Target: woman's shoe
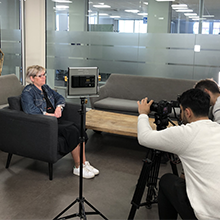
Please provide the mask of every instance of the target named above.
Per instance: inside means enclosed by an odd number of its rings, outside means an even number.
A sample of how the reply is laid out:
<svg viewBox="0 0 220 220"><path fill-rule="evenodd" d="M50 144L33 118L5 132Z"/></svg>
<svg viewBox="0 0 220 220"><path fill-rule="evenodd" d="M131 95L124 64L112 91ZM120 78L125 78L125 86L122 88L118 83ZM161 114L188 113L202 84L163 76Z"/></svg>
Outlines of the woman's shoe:
<svg viewBox="0 0 220 220"><path fill-rule="evenodd" d="M83 165L83 170L82 175L83 173L83 178L90 179L90 178L94 178L95 176L95 174L93 172L89 171L85 165ZM76 168L75 166L73 169L73 174L78 175L76 176L80 176L80 167Z"/></svg>
<svg viewBox="0 0 220 220"><path fill-rule="evenodd" d="M85 163L85 166L87 169L88 170L93 173L95 174L93 175L98 175L99 174L99 170L90 165L90 164L87 160Z"/></svg>

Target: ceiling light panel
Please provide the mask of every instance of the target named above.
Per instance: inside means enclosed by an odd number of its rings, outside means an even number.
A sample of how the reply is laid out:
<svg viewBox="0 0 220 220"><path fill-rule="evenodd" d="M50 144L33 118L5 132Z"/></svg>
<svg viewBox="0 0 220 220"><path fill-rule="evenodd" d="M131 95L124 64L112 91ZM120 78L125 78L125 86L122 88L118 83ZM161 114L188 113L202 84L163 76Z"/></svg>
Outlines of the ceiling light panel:
<svg viewBox="0 0 220 220"><path fill-rule="evenodd" d="M162 2L172 2L176 0L157 0L155 1Z"/></svg>
<svg viewBox="0 0 220 220"><path fill-rule="evenodd" d="M69 9L69 6L63 5L55 5L57 6L53 8L56 10L65 10Z"/></svg>
<svg viewBox="0 0 220 220"><path fill-rule="evenodd" d="M99 13L99 16L108 16L108 14L106 13Z"/></svg>
<svg viewBox="0 0 220 220"><path fill-rule="evenodd" d="M64 0L52 0L53 2L60 3L72 3L72 1Z"/></svg>
<svg viewBox="0 0 220 220"><path fill-rule="evenodd" d="M193 12L193 10L191 9L178 9L180 10L176 10L176 12Z"/></svg>
<svg viewBox="0 0 220 220"><path fill-rule="evenodd" d="M140 10L125 10L125 12L136 13L140 12L138 11Z"/></svg>
<svg viewBox="0 0 220 220"><path fill-rule="evenodd" d="M215 16L213 15L203 15L202 17L207 18L211 18Z"/></svg>
<svg viewBox="0 0 220 220"><path fill-rule="evenodd" d="M174 9L185 9L189 7L185 4L174 4L170 6Z"/></svg>
<svg viewBox="0 0 220 220"><path fill-rule="evenodd" d="M112 18L120 18L120 16L109 16Z"/></svg>
<svg viewBox="0 0 220 220"><path fill-rule="evenodd" d="M93 5L93 7L98 8L111 8L111 6L102 4L98 4L100 5Z"/></svg>
<svg viewBox="0 0 220 220"><path fill-rule="evenodd" d="M197 16L197 13L184 13L185 16Z"/></svg>
<svg viewBox="0 0 220 220"><path fill-rule="evenodd" d="M143 16L147 16L149 14L147 13L138 13L138 15Z"/></svg>

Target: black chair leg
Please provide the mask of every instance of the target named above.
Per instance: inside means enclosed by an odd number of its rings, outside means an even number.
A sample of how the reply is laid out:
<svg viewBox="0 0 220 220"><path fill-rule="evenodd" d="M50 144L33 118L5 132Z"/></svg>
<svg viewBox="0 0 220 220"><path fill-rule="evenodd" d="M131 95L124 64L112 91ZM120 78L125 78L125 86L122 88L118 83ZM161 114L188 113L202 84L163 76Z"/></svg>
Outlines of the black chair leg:
<svg viewBox="0 0 220 220"><path fill-rule="evenodd" d="M49 173L49 180L53 180L53 163L48 163Z"/></svg>
<svg viewBox="0 0 220 220"><path fill-rule="evenodd" d="M13 154L9 153L8 152L8 156L6 164L6 168L8 168L10 164L12 157Z"/></svg>

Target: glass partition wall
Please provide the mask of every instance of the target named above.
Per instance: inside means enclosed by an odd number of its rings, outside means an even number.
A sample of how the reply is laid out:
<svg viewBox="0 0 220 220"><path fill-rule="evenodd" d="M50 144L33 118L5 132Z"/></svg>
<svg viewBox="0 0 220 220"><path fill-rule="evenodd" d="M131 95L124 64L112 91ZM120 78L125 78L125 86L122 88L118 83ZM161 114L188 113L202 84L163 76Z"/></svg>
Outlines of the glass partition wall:
<svg viewBox="0 0 220 220"><path fill-rule="evenodd" d="M65 89L66 85L64 81L64 77L69 66L97 66L99 68L103 83L111 73L116 73L168 78L191 79L213 78L214 80L218 81L220 69L220 0L211 0L207 1L201 0L178 0L173 3L169 1L164 2L153 0L129 0L108 0L98 1L76 0L72 1L50 0L46 0L47 17L47 43L46 61L48 76L48 84L59 89Z"/></svg>
<svg viewBox="0 0 220 220"><path fill-rule="evenodd" d="M22 32L21 25L21 6L22 2L18 0L0 0L0 47L4 54L4 62L2 71L2 75L6 75L14 73L22 82L22 41L21 30Z"/></svg>

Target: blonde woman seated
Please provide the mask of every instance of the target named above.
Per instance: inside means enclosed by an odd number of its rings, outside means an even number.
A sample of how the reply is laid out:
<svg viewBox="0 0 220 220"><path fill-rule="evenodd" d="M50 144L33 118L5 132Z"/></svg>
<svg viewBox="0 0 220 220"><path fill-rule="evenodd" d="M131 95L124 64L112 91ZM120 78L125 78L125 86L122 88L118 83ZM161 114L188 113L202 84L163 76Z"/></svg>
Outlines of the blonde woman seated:
<svg viewBox="0 0 220 220"><path fill-rule="evenodd" d="M73 158L75 163L75 166L72 173L79 176L80 172L80 128L72 122L62 120L62 111L65 106L65 101L64 97L50 88L46 83L45 67L34 65L27 68L26 79L30 84L25 87L22 93L21 98L22 107L24 111L28 114L42 114L46 117L56 117L58 120L58 135L64 137L66 141L68 147L67 152L71 152ZM100 173L99 171L90 165L89 161L86 161L85 150L85 141L83 144L83 178L93 178ZM85 136L87 139L86 131Z"/></svg>

